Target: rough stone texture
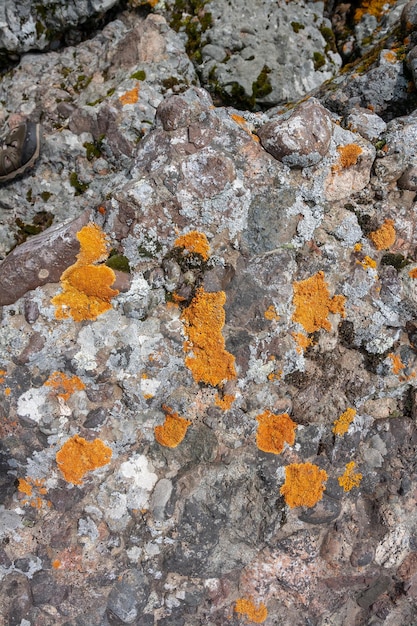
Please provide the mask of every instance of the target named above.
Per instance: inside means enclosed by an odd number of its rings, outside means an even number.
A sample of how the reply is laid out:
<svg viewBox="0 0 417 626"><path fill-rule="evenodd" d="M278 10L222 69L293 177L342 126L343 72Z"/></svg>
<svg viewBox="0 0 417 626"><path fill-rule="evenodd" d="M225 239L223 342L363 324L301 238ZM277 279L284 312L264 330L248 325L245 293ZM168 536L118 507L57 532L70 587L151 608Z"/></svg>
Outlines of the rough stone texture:
<svg viewBox="0 0 417 626"><path fill-rule="evenodd" d="M252 97L256 103L272 105L299 98L336 74L341 62L328 33L331 33L330 22L323 15L324 4L303 2L278 4L262 0L251 2L236 0L225 3L220 0L212 0L203 7L211 14L212 22L204 34L201 48L202 60L202 79L204 84L218 87L236 100L241 91L249 101ZM261 93L262 73L265 66L271 71L266 76L271 89Z"/></svg>
<svg viewBox="0 0 417 626"><path fill-rule="evenodd" d="M331 118L327 110L314 98L300 104L294 111L264 125L258 131L258 135L264 148L277 159L290 166L301 168L317 164L329 150L332 128Z"/></svg>
<svg viewBox="0 0 417 626"><path fill-rule="evenodd" d="M0 6L0 51L5 51L9 54L21 54L33 50L44 50L58 46L64 32L74 27L78 27L89 19L98 17L117 4L118 0L53 0L53 2L28 0L4 0Z"/></svg>
<svg viewBox="0 0 417 626"><path fill-rule="evenodd" d="M400 100L401 84L375 114L347 103L350 88L339 85L340 114L327 110L328 136L319 161L293 168L265 151L256 133L281 115L276 109L262 115L213 105L208 92L198 86L164 94L158 75L181 66L186 75L192 69L177 38L158 14L143 20L133 11L125 13L89 42L40 56L25 55L13 75L0 80L6 121L45 108L45 142L39 166L25 178L1 189L1 243L5 255L19 231L15 219L31 224L42 193L54 181L54 225L14 248L0 266L0 339L0 623L22 626L177 626L239 626L247 620L235 611L237 598L250 598L267 606L266 626L413 625L417 611L416 402L417 368L417 242L414 180L416 132L415 113L392 117ZM75 235L87 218L104 230L113 249L130 262L125 287L111 300L112 308L92 322L57 318L52 300L61 290L57 275L73 261L79 247ZM225 326L219 330L223 307L202 324L194 355L201 349L213 360L213 346L235 356L236 377L214 387L195 378L185 313L204 287L209 298L225 297ZM98 438L113 451L109 462L85 473L81 484L67 483L55 455L74 434L91 442ZM314 506L288 507L281 492L288 465L311 463L327 473L323 498ZM274 455L257 446L259 415L287 413L296 424L295 442ZM102 78L57 103L54 89L74 55L83 75L97 71ZM155 429L175 413L191 422L183 440L173 448L159 444ZM82 171L92 168L91 193L69 194L65 184L75 155ZM82 154L83 132L98 142L104 127L108 133L100 156ZM347 492L339 481L352 461L361 476ZM344 434L334 433L335 422L349 407L355 410ZM149 128L139 142L132 140L135 126L151 111ZM146 58L146 79L132 78ZM295 298L304 284L304 308ZM55 126L60 110L68 127ZM319 106L308 98L300 110ZM206 235L211 251L198 247ZM89 106L93 93L105 100ZM322 101L336 93L329 85ZM53 385L57 371L67 377Z"/></svg>

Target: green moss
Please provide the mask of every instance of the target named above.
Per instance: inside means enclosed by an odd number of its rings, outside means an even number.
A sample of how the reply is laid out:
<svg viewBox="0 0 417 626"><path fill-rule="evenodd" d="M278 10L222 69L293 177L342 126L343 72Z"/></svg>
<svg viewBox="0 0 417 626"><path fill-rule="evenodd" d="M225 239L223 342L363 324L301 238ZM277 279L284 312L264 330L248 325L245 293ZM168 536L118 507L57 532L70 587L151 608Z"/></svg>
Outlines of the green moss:
<svg viewBox="0 0 417 626"><path fill-rule="evenodd" d="M115 88L110 88L107 92L105 96L102 96L93 101L87 103L88 106L94 106L102 102L108 97L109 97L114 94L115 90Z"/></svg>
<svg viewBox="0 0 417 626"><path fill-rule="evenodd" d="M15 233L16 245L19 245L28 239L28 237L38 234L52 225L55 216L51 213L46 211L39 211L35 215L32 223L26 223L18 217L15 222L18 228L17 232Z"/></svg>
<svg viewBox="0 0 417 626"><path fill-rule="evenodd" d="M53 194L47 191L42 191L40 195L41 197L44 202L47 202L52 195Z"/></svg>
<svg viewBox="0 0 417 626"><path fill-rule="evenodd" d="M253 82L252 87L252 98L256 101L263 98L272 92L272 86L268 75L270 74L271 70L267 65L264 65L257 79Z"/></svg>
<svg viewBox="0 0 417 626"><path fill-rule="evenodd" d="M139 70L131 74L130 78L142 81L146 80L146 72L143 70Z"/></svg>
<svg viewBox="0 0 417 626"><path fill-rule="evenodd" d="M381 139L375 143L375 149L377 150L381 150L386 144L386 139Z"/></svg>
<svg viewBox="0 0 417 626"><path fill-rule="evenodd" d="M45 27L43 23L41 21L37 20L35 24L36 34L39 39L45 31Z"/></svg>
<svg viewBox="0 0 417 626"><path fill-rule="evenodd" d="M410 263L410 262L407 258L400 254L390 253L385 253L381 259L381 265L389 265L394 267L398 271L402 269Z"/></svg>
<svg viewBox="0 0 417 626"><path fill-rule="evenodd" d="M83 194L87 189L88 189L89 185L88 183L82 183L78 178L78 176L76 172L72 172L70 175L69 180L71 185L75 190L75 196Z"/></svg>
<svg viewBox="0 0 417 626"><path fill-rule="evenodd" d="M101 135L98 139L93 142L86 142L82 145L86 148L86 156L89 161L91 161L95 158L99 158L102 153L102 146L105 135Z"/></svg>
<svg viewBox="0 0 417 626"><path fill-rule="evenodd" d="M109 257L105 264L112 269L127 273L130 273L130 269L129 262L126 256L120 254L117 250L113 249L110 253Z"/></svg>
<svg viewBox="0 0 417 626"><path fill-rule="evenodd" d="M33 203L34 202L32 188L29 188L26 194L26 198L29 203Z"/></svg>
<svg viewBox="0 0 417 626"><path fill-rule="evenodd" d="M337 52L335 36L331 28L326 26L322 25L319 30L323 37L326 42L326 47L325 51L326 53L330 50L333 52Z"/></svg>
<svg viewBox="0 0 417 626"><path fill-rule="evenodd" d="M73 87L76 92L79 93L83 90L88 86L92 79L92 76L87 76L83 74L79 74L81 75L78 75L77 79Z"/></svg>
<svg viewBox="0 0 417 626"><path fill-rule="evenodd" d="M294 21L295 22L291 22L291 25L294 32L297 33L301 30L305 28L306 27L302 24Z"/></svg>
<svg viewBox="0 0 417 626"><path fill-rule="evenodd" d="M313 52L313 57L314 69L317 71L324 66L326 62L325 57L322 53L318 52Z"/></svg>
<svg viewBox="0 0 417 626"><path fill-rule="evenodd" d="M201 49L204 44L202 40L202 36L212 23L212 17L211 13L205 10L205 6L209 0L175 0L174 4L171 11L170 25L176 32L183 31L187 35L186 50L188 55L193 62L199 64L202 62Z"/></svg>

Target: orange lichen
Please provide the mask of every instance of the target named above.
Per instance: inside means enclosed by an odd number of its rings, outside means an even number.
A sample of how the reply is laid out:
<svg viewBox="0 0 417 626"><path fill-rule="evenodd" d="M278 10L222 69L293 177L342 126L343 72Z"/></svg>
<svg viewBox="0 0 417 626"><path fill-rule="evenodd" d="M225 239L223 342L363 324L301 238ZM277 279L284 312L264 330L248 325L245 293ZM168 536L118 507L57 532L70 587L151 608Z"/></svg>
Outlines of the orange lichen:
<svg viewBox="0 0 417 626"><path fill-rule="evenodd" d="M287 443L291 446L295 443L295 431L297 424L291 419L287 413L279 414L275 414L267 410L256 417L258 424L258 428L256 438L257 447L262 451L275 454L281 453L284 448L284 444Z"/></svg>
<svg viewBox="0 0 417 626"><path fill-rule="evenodd" d="M218 395L215 398L215 404L224 410L229 410L231 407L235 399L235 395L231 394L226 394L221 397L222 396Z"/></svg>
<svg viewBox="0 0 417 626"><path fill-rule="evenodd" d="M395 4L396 0L363 0L359 8L357 8L355 12L354 17L355 22L357 22L366 14L372 15L378 19L385 13L386 13L390 5Z"/></svg>
<svg viewBox="0 0 417 626"><path fill-rule="evenodd" d="M0 384L3 384L5 381L5 376L7 372L6 370L0 370Z"/></svg>
<svg viewBox="0 0 417 626"><path fill-rule="evenodd" d="M344 474L338 478L339 485L344 488L345 493L349 491L354 487L358 487L363 477L361 473L354 473L355 463L354 461L350 461L346 466Z"/></svg>
<svg viewBox="0 0 417 626"><path fill-rule="evenodd" d="M62 564L60 560L58 559L56 559L52 561L52 566L55 570L56 569L60 568Z"/></svg>
<svg viewBox="0 0 417 626"><path fill-rule="evenodd" d="M281 379L282 378L283 370L279 369L281 370L274 371L268 374L267 378L271 381L276 381Z"/></svg>
<svg viewBox="0 0 417 626"><path fill-rule="evenodd" d="M385 219L384 223L375 231L369 233L369 238L372 242L375 248L379 250L387 249L393 245L395 241L396 237L396 233L394 225L394 221L391 219Z"/></svg>
<svg viewBox="0 0 417 626"><path fill-rule="evenodd" d="M42 497L47 493L47 489L44 486L44 479L33 479L29 477L26 478L19 478L18 483L18 491L26 496L28 496L21 501L23 505L29 504L33 508L40 509L44 503L48 506L52 504L48 501L45 502Z"/></svg>
<svg viewBox="0 0 417 626"><path fill-rule="evenodd" d="M234 609L235 612L245 616L250 621L254 623L262 623L267 619L268 613L266 606L262 603L259 603L257 607L252 599L241 598L236 601Z"/></svg>
<svg viewBox="0 0 417 626"><path fill-rule="evenodd" d="M158 443L166 447L175 448L181 443L185 436L188 428L191 423L191 421L181 417L169 407L163 404L162 408L165 413L165 421L163 425L156 426L154 429L155 438Z"/></svg>
<svg viewBox="0 0 417 626"><path fill-rule="evenodd" d="M362 249L362 243L359 242L354 245L354 251L357 252L361 251Z"/></svg>
<svg viewBox="0 0 417 626"><path fill-rule="evenodd" d="M317 466L310 463L303 463L301 464L291 464L285 467L285 483L281 488L280 492L284 497L287 505L291 508L302 506L313 507L317 502L321 500L326 486L323 483L327 480L328 476L325 470L321 469Z"/></svg>
<svg viewBox="0 0 417 626"><path fill-rule="evenodd" d="M68 377L65 373L56 371L50 375L48 379L44 384L50 387L55 390L57 395L67 401L71 395L77 391L85 389L84 383L76 376Z"/></svg>
<svg viewBox="0 0 417 626"><path fill-rule="evenodd" d="M356 414L356 410L352 408L348 408L333 422L334 426L332 432L338 436L344 435L348 430L350 425L354 419Z"/></svg>
<svg viewBox="0 0 417 626"><path fill-rule="evenodd" d="M222 386L225 381L235 379L236 373L233 355L226 351L222 331L225 321L224 305L226 300L225 292L216 292L208 293L200 286L189 306L183 310L181 317L184 322L184 328L189 340L184 343L184 351L192 353L185 358L186 365L191 371L195 382L202 382L214 386Z"/></svg>
<svg viewBox="0 0 417 626"><path fill-rule="evenodd" d="M11 388L10 387L6 387L4 391L4 394L7 396L9 396L11 392Z"/></svg>
<svg viewBox="0 0 417 626"><path fill-rule="evenodd" d="M400 375L402 371L406 367L403 363L399 355L395 355L394 353L389 353L388 356L391 360L392 364L392 370L395 375Z"/></svg>
<svg viewBox="0 0 417 626"><path fill-rule="evenodd" d="M364 268L365 269L375 269L377 266L377 262L373 259L367 255L366 255L360 263Z"/></svg>
<svg viewBox="0 0 417 626"><path fill-rule="evenodd" d="M417 268L413 268L413 269L409 271L409 276L414 279L417 278Z"/></svg>
<svg viewBox="0 0 417 626"><path fill-rule="evenodd" d="M359 145L355 144L349 144L342 146L338 146L339 158L339 162L342 168L347 168L351 166L356 164L360 155L363 151Z"/></svg>
<svg viewBox="0 0 417 626"><path fill-rule="evenodd" d="M210 253L210 247L207 238L205 234L197 231L191 231L177 238L174 244L176 248L177 247L185 248L188 252L200 254L204 261L208 260Z"/></svg>
<svg viewBox="0 0 417 626"><path fill-rule="evenodd" d="M82 484L82 477L88 472L103 466L109 463L112 456L112 450L99 439L89 442L80 436L76 435L66 441L57 453L56 458L57 463L66 481L75 484Z"/></svg>
<svg viewBox="0 0 417 626"><path fill-rule="evenodd" d="M270 305L266 310L264 313L264 317L268 320L272 321L273 320L278 321L280 318L279 314L278 314L274 305Z"/></svg>
<svg viewBox="0 0 417 626"><path fill-rule="evenodd" d="M329 331L331 327L328 317L328 313L338 313L345 318L344 304L346 299L343 295L336 295L330 298L327 284L324 279L324 273L320 270L318 273L305 280L293 284L294 293L293 298L293 303L295 307L295 311L292 319L296 322L300 323L309 334L323 328Z"/></svg>
<svg viewBox="0 0 417 626"><path fill-rule="evenodd" d="M231 118L247 133L257 142L261 141L260 140L258 136L253 133L248 124L248 123L245 118L237 114L231 114Z"/></svg>
<svg viewBox="0 0 417 626"><path fill-rule="evenodd" d="M27 496L31 496L33 490L32 486L27 480L23 478L19 478L18 481L18 491L27 495Z"/></svg>
<svg viewBox="0 0 417 626"><path fill-rule="evenodd" d="M75 321L94 320L100 315L111 308L111 298L115 296L120 292L110 288L115 279L115 273L111 268L104 265L93 265L107 258L109 245L105 234L96 224L89 224L80 230L76 237L80 243L80 249L76 263L65 270L61 276L61 284L63 291L51 300L56 308L55 315L57 319L63 319L71 316Z"/></svg>
<svg viewBox="0 0 417 626"><path fill-rule="evenodd" d="M123 106L131 104L135 104L138 101L139 97L139 84L137 84L134 88L126 92L119 97L119 99Z"/></svg>
<svg viewBox="0 0 417 626"><path fill-rule="evenodd" d="M292 332L291 334L295 341L297 345L296 349L297 353L301 354L305 350L310 346L313 344L313 340L302 333L300 333Z"/></svg>

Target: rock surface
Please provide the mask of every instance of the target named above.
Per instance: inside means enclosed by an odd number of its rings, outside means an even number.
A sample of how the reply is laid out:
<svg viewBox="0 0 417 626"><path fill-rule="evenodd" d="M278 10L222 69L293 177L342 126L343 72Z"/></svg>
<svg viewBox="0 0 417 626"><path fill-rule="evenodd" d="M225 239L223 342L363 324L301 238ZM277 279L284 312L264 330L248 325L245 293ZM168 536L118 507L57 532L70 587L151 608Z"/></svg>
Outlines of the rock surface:
<svg viewBox="0 0 417 626"><path fill-rule="evenodd" d="M2 122L12 126L27 116L42 121L44 135L41 158L29 175L0 188L0 344L0 623L24 626L188 626L263 623L268 626L413 625L417 609L416 416L417 347L416 123L412 84L404 94L398 58L392 65L381 52L361 76L351 69L301 102L260 113L213 105L185 51L184 41L158 12L145 16L131 7L91 39L59 50L23 56L18 66L1 78ZM377 69L381 78L381 97L372 111L365 95ZM407 7L407 56L414 46L413 6ZM359 84L362 96L348 101Z"/></svg>

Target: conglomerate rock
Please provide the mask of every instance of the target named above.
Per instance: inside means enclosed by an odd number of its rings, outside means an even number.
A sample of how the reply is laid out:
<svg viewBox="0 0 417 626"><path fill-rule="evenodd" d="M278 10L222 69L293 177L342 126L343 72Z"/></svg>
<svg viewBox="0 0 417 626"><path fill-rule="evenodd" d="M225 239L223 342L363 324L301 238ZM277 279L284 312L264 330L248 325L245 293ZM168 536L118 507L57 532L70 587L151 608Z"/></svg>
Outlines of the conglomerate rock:
<svg viewBox="0 0 417 626"><path fill-rule="evenodd" d="M417 609L416 476L417 286L414 112L390 120L395 90L380 111L345 106L339 113L312 97L285 112L275 109L262 114L215 106L207 91L191 84L196 78L179 39L158 14L142 18L128 11L91 40L69 49L24 57L12 75L1 79L4 120L11 124L27 114L43 120L45 138L41 160L28 177L1 188L1 240L4 260L0 266L0 536L0 602L2 623L36 626L189 626L258 623L292 626L365 625L412 626ZM266 128L288 128L288 119L310 116L323 118L324 134L312 132L302 154L277 151L261 137ZM10 250L15 234L24 237L43 201L54 218L54 225ZM92 80L79 90L73 72L85 77L90 67ZM79 187L67 183L75 166ZM172 69L177 79L164 83Z"/></svg>

